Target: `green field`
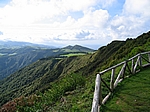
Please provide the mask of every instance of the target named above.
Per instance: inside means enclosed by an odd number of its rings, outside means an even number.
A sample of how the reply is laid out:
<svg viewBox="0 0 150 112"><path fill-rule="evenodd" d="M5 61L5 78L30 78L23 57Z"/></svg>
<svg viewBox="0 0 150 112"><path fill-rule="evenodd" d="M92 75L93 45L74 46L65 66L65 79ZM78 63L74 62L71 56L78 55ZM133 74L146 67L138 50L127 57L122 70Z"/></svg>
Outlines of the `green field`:
<svg viewBox="0 0 150 112"><path fill-rule="evenodd" d="M71 53L62 55L60 56L63 56L69 57L74 56L85 55L87 53Z"/></svg>
<svg viewBox="0 0 150 112"><path fill-rule="evenodd" d="M118 86L115 90L114 94L106 104L101 107L101 111L104 112L150 112L150 67L147 67L140 72L126 79L118 85Z"/></svg>

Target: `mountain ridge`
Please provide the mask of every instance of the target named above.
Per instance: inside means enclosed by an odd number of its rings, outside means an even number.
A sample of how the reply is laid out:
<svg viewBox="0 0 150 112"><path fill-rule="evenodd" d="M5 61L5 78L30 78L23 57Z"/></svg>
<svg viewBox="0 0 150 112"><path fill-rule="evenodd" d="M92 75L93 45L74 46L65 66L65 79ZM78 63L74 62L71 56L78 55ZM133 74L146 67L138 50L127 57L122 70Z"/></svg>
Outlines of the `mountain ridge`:
<svg viewBox="0 0 150 112"><path fill-rule="evenodd" d="M0 92L2 93L0 96L1 101L1 105L8 101L12 98L21 97L19 96L23 95L27 96L33 94L38 94L38 92L43 92L40 94L45 93L40 97L44 97L45 94L49 94L49 97L46 97L46 101L48 102L41 102L41 106L36 108L38 108L42 109L42 104L43 106L45 105L49 107L49 109L51 108L58 112L59 109L66 112L66 109L73 109L86 111L90 111L90 108L93 96L95 78L95 74L101 70L102 70L126 59L138 53L145 51L149 51L150 49L150 31L139 36L135 39L128 39L125 41L114 41L110 43L105 46L101 47L96 51L94 53L81 56L75 56L64 58L60 58L56 57L40 60L36 62L29 66L25 67L17 72L13 74L4 80L0 82ZM84 87L77 87L69 89L63 90L65 91L61 94L57 93L58 95L55 101L50 101L54 103L47 104L50 100L50 93L51 89L56 84L58 87L57 83L63 79L66 80L65 78L71 74L74 73L78 75L76 76L82 76L83 79L85 79L85 85L82 86ZM64 105L60 102L61 98L65 98L69 102ZM62 83L60 87L65 86ZM68 82L64 82L68 84L70 83ZM65 107L63 107L59 105L63 105ZM72 93L74 95L71 95L71 91ZM58 91L57 89L55 92ZM33 108L31 107L32 110L35 106ZM28 105L27 108L29 108ZM27 80L30 79L32 80ZM14 87L13 89L11 88ZM73 107L70 106L72 105ZM21 107L24 108L26 107Z"/></svg>
<svg viewBox="0 0 150 112"><path fill-rule="evenodd" d="M37 47L29 46L24 46L26 47L16 48L2 48L0 51L0 80L8 76L17 70L18 70L38 60L42 58L52 57L57 56L61 54L67 54L65 53L75 52L75 53L79 52L83 52L87 53L89 52L93 52L94 50L80 46L80 50L73 47L69 48L57 48L53 49Z"/></svg>
<svg viewBox="0 0 150 112"><path fill-rule="evenodd" d="M0 44L0 48L19 48L27 46L34 47L47 48L51 49L52 47L54 49L56 47L47 45L41 44L36 44L28 42L16 41L9 41L11 40L3 41L1 39Z"/></svg>

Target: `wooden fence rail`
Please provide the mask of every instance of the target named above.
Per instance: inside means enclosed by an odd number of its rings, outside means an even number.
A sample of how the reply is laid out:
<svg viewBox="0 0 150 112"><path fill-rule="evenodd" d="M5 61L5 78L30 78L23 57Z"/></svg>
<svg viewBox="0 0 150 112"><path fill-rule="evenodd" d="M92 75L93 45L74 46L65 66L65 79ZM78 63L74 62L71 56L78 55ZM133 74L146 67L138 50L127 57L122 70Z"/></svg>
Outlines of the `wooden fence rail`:
<svg viewBox="0 0 150 112"><path fill-rule="evenodd" d="M150 65L150 51L148 52L140 53L127 60L120 63L116 65L104 70L104 71L99 72L96 77L95 85L95 89L93 99L92 107L91 112L99 112L100 106L106 102L115 88L118 84L120 82L125 78L126 71L128 70L129 74L134 74L140 71L141 68L146 66ZM103 77L103 76L106 72L110 72L111 70L110 83L109 81L110 85L109 87L108 84L104 81L102 77ZM102 82L106 87L107 89L108 87L109 92L103 99L102 95ZM118 74L116 74L115 69L120 68L121 66L121 68Z"/></svg>

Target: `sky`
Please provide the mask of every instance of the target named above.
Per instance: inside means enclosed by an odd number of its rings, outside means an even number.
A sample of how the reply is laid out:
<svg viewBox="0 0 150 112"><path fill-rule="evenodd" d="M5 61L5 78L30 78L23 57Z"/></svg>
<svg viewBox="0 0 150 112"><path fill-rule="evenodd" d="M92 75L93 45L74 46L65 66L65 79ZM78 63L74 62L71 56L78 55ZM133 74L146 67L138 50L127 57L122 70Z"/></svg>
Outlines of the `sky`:
<svg viewBox="0 0 150 112"><path fill-rule="evenodd" d="M102 46L107 44L114 40L125 40L128 38L134 38L140 35L149 31L150 29L150 0L0 0L0 39L5 41L9 40L14 41L23 41L28 42L48 45L52 46L61 47L69 45L76 45L76 44L85 46L90 48L97 49Z"/></svg>

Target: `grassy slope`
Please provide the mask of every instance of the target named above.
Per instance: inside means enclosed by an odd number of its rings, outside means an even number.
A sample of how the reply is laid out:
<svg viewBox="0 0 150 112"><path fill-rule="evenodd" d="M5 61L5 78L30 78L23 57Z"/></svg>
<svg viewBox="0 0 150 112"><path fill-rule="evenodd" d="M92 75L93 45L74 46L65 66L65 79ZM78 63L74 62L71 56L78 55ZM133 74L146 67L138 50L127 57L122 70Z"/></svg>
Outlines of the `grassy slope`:
<svg viewBox="0 0 150 112"><path fill-rule="evenodd" d="M92 100L93 98L93 93L95 85L94 82L95 82L95 78L96 72L115 64L121 61L131 57L139 52L148 51L150 50L150 37L149 39L150 32L146 33L148 34L144 34L140 36L136 39L129 39L125 42L114 41L106 46L102 47L95 53L90 57L91 62L86 66L82 68L79 72L82 71L81 73L84 75L88 75L86 78L85 86L81 89L77 89L73 91L73 94L69 94L62 97L68 101L64 104L59 101L61 100L57 100L57 101L54 105L50 106L53 111L60 111L65 112L66 110L71 112L72 111L76 111L87 112L91 111ZM132 43L132 47L131 45Z"/></svg>
<svg viewBox="0 0 150 112"><path fill-rule="evenodd" d="M7 48L0 49L0 80L1 80L13 73L22 68L42 58L53 57L53 56L57 56L61 54L68 54L69 56L69 53L83 53L85 54L89 52L93 52L94 50L84 47L76 45L75 46L71 46L69 47L52 49L31 47L25 47L13 49L14 48Z"/></svg>
<svg viewBox="0 0 150 112"><path fill-rule="evenodd" d="M36 92L37 91L41 91L41 92L48 88L50 88L50 84L49 83L55 80L60 76L62 76L65 74L69 74L81 68L87 64L89 59L90 55L86 56L75 57L71 57L60 60L54 59L43 59L36 62L26 67L25 67L12 75L0 82L0 104L10 100L13 98L19 97L22 95L28 95ZM80 64L77 66L75 65Z"/></svg>
<svg viewBox="0 0 150 112"><path fill-rule="evenodd" d="M143 34L140 38L134 39L130 39L125 42L126 41L114 41L106 46L102 47L95 53L82 56L75 57L71 57L60 60L58 63L54 64L52 71L45 71L41 70L41 72L47 72L39 78L41 79L34 82L44 85L39 89L42 89L45 84L50 86L57 85L57 80L61 80L59 79L56 80L56 83L52 83L48 80L51 75L59 75L62 77L60 78L65 78L64 75L69 75L74 72L78 74L82 74L84 76L85 80L85 85L82 85L82 87L76 88L70 91L64 91L69 93L67 94L62 94L61 96L57 97L57 101L53 102L53 104L48 104L43 107L44 108L48 107L48 109L55 111L61 111L59 110L66 112L66 110L70 111L78 111L89 112L91 109L92 101L93 97L93 93L95 85L94 86L96 72L98 72L103 69L108 67L116 63L118 63L118 60L122 62L123 58L127 58L139 52L146 51L150 50L149 45L150 47L150 37L149 39L150 32L147 34ZM35 69L37 72L33 73L33 72L29 74L33 76L35 75L39 75L36 73L38 73L39 69L35 66L31 66L31 68ZM38 109L38 104L37 104L30 108L31 109ZM23 69L19 72L23 72L19 74L23 76L24 76L24 71ZM35 86L33 82L30 86L31 89ZM61 98L66 99L66 102L61 102ZM52 94L47 91L46 94ZM46 103L51 101L49 99ZM45 60L47 62L48 60L49 59ZM28 77L24 77L27 78L28 80ZM43 103L44 105L44 102L40 102ZM129 45L133 44L132 45L132 46ZM45 64L42 62L41 62L41 63ZM47 68L49 68L48 65Z"/></svg>
<svg viewBox="0 0 150 112"><path fill-rule="evenodd" d="M105 112L149 112L150 108L150 67L147 67L147 68L140 72L126 79L121 83L119 84L114 93L114 95L112 99L107 102L105 106L103 106L101 110Z"/></svg>
<svg viewBox="0 0 150 112"><path fill-rule="evenodd" d="M86 55L88 53L71 53L62 55L61 56L71 57L69 56L75 56Z"/></svg>

